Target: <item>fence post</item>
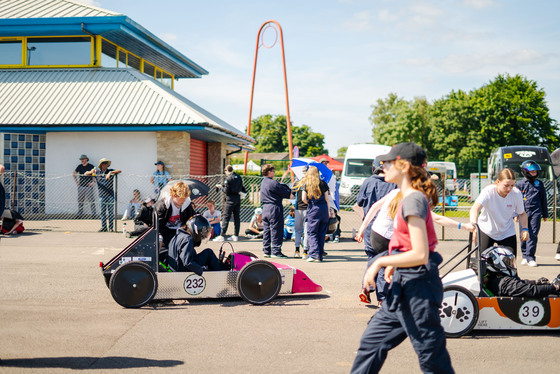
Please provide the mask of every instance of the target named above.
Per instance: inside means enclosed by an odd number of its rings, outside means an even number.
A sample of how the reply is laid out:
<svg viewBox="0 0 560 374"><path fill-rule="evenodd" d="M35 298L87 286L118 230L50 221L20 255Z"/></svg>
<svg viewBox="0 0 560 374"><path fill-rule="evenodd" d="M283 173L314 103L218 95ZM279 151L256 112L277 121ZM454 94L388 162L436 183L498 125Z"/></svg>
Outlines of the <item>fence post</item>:
<svg viewBox="0 0 560 374"><path fill-rule="evenodd" d="M557 181L555 178L553 181L553 201L554 199L553 208L553 243L556 243L556 229L557 209Z"/></svg>
<svg viewBox="0 0 560 374"><path fill-rule="evenodd" d="M17 170L14 170L13 184L12 187L12 196L11 209L14 210L15 210L15 202L17 189L16 185L17 181Z"/></svg>
<svg viewBox="0 0 560 374"><path fill-rule="evenodd" d="M117 232L117 212L118 192L118 174L115 174L114 177L114 187L113 185L114 191L114 197L113 216L113 228L114 232Z"/></svg>

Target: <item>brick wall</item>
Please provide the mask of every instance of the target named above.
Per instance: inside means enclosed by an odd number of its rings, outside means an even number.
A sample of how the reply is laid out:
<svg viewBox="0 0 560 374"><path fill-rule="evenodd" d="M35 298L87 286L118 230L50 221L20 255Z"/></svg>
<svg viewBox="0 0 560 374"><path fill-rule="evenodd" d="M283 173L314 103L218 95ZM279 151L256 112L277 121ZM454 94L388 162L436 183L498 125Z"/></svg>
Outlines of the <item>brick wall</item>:
<svg viewBox="0 0 560 374"><path fill-rule="evenodd" d="M208 143L208 175L214 175L223 174L223 161L226 156L226 143Z"/></svg>
<svg viewBox="0 0 560 374"><path fill-rule="evenodd" d="M162 132L157 132L157 151L158 159L164 162L168 171L172 174L177 175L188 175L190 171L190 134L182 131L166 131Z"/></svg>

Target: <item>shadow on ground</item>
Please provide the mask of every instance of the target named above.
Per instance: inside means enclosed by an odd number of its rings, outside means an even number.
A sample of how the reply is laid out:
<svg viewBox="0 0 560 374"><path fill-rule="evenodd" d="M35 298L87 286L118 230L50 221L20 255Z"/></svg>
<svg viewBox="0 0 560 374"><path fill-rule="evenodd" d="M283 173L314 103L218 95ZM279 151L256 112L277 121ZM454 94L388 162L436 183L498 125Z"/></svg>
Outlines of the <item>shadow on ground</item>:
<svg viewBox="0 0 560 374"><path fill-rule="evenodd" d="M53 368L76 369L122 369L137 368L160 367L172 367L181 365L185 362L177 360L157 360L141 358L116 356L111 356L107 357L57 357L35 358L4 359L0 362L0 366L5 367L38 368Z"/></svg>

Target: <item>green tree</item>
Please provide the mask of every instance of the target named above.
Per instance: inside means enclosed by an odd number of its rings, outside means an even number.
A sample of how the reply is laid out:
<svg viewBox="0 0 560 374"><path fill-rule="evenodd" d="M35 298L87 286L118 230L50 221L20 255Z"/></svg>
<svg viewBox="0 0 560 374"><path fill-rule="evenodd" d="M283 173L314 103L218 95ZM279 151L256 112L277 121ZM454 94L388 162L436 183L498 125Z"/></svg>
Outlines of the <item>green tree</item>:
<svg viewBox="0 0 560 374"><path fill-rule="evenodd" d="M428 150L430 148L429 139L430 130L429 125L430 105L425 98L418 97L411 101L407 101L399 97L394 93L390 93L386 99L378 99L377 104L372 106L373 111L369 119L373 126L373 138L375 143L388 145L392 145L403 142L414 142L424 147Z"/></svg>
<svg viewBox="0 0 560 374"><path fill-rule="evenodd" d="M345 146L340 148L337 150L337 157L345 157L347 150L347 148L349 147Z"/></svg>
<svg viewBox="0 0 560 374"><path fill-rule="evenodd" d="M287 131L287 121L286 116L280 115L272 115L268 114L257 117L251 121L251 135L257 142L255 148L256 152L287 152L289 149ZM299 147L300 156L312 156L327 153L324 147L324 134L313 132L308 125L296 126L292 125L292 144Z"/></svg>

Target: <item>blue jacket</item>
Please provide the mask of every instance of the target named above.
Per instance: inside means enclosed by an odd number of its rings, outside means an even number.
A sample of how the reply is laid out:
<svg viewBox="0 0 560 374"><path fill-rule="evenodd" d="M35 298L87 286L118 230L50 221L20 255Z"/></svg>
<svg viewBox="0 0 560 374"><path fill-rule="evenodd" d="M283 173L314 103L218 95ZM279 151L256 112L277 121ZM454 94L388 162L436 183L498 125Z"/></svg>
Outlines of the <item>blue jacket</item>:
<svg viewBox="0 0 560 374"><path fill-rule="evenodd" d="M365 180L362 185L359 191L357 198L357 205L363 208L364 212L364 218L367 213L372 205L386 195L391 191L398 187L392 183L385 182L384 177L376 175L372 175Z"/></svg>
<svg viewBox="0 0 560 374"><path fill-rule="evenodd" d="M547 198L544 183L538 179L532 182L524 178L524 179L516 183L516 187L522 192L525 210L527 215L542 214L543 218L548 218Z"/></svg>
<svg viewBox="0 0 560 374"><path fill-rule="evenodd" d="M264 204L273 204L278 206L282 206L282 201L284 198L289 199L291 195L291 188L284 184L281 184L277 181L268 177L262 179L260 194L261 198L261 202Z"/></svg>

